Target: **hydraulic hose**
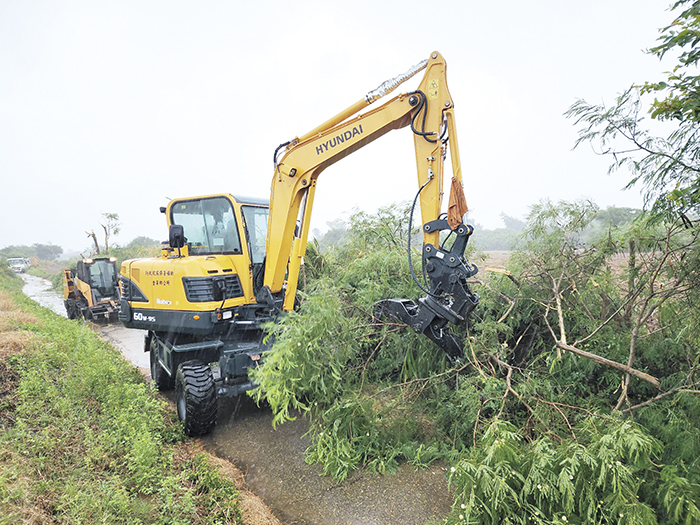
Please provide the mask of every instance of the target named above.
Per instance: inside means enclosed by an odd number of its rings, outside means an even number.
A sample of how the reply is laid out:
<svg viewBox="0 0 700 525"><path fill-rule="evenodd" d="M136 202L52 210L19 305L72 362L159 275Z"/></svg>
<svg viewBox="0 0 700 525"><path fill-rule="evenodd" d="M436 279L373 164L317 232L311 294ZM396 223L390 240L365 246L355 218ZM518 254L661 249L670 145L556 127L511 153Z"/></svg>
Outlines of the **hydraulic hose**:
<svg viewBox="0 0 700 525"><path fill-rule="evenodd" d="M431 176L419 189L413 201L409 217L408 237L407 248L409 267L411 275L414 281L424 293L436 298L442 297L441 296L430 291L421 284L417 278L413 268L411 250L411 243L412 221L414 210L421 192L433 179Z"/></svg>

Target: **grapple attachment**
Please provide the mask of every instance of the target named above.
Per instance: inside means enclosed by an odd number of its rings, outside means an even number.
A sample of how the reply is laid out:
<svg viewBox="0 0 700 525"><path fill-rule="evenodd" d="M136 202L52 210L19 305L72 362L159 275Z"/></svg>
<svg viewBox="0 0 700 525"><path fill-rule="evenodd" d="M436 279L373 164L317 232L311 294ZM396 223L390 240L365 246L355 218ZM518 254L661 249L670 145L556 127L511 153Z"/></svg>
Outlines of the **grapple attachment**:
<svg viewBox="0 0 700 525"><path fill-rule="evenodd" d="M429 288L420 287L428 294L416 303L407 299L385 299L374 304L374 314L378 317L390 317L404 323L431 339L445 352L449 360L454 363L463 357L463 344L449 329L448 323L458 324L465 321L468 315L478 304L479 296L470 290L467 280L478 272L476 265L467 263L464 258L464 252L469 238L473 231L472 226L461 224L452 231L456 237L450 248L445 247L445 241L441 247L436 247L431 244L424 244L422 253L423 261L423 273L429 284ZM446 220L438 219L425 224L423 228L428 233L450 229Z"/></svg>

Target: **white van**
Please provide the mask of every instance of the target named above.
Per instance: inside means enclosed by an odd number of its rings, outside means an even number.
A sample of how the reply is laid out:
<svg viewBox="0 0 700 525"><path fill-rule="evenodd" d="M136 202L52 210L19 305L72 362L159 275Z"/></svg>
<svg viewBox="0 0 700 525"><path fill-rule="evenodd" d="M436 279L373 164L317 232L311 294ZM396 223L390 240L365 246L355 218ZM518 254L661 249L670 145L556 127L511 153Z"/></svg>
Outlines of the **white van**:
<svg viewBox="0 0 700 525"><path fill-rule="evenodd" d="M18 257L20 258L8 258L8 264L11 269L16 273L24 273L30 266L30 262L28 258Z"/></svg>

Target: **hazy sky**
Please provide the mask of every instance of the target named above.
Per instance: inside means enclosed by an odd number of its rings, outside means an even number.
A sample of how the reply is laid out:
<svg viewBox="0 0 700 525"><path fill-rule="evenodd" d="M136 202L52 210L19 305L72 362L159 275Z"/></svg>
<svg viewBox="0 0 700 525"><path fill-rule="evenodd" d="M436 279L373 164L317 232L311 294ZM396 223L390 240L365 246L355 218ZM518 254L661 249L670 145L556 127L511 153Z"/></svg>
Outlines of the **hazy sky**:
<svg viewBox="0 0 700 525"><path fill-rule="evenodd" d="M166 239L165 217L157 210L171 198L222 192L268 198L276 145L307 132L364 96L367 92L439 50L448 62L448 82L455 105L466 193L473 220L490 228L501 227L500 212L522 218L540 198L563 199L591 198L601 206L642 206L638 190L622 192L627 173L607 176L608 159L596 155L588 145L572 150L578 131L562 114L578 99L607 104L633 83L661 79L666 66L645 52L674 17L664 0L502 0L498 2L451 0L441 2L311 1L72 1L0 0L0 246L49 242L80 251L91 245L84 230L100 231L101 213L119 213L123 231L113 240L124 245L138 235ZM326 170L319 179L312 228L325 229L326 221L347 217L354 208L372 211L380 206L411 200L417 189L411 132L406 127L384 137ZM407 92L419 82L416 78L398 90Z"/></svg>

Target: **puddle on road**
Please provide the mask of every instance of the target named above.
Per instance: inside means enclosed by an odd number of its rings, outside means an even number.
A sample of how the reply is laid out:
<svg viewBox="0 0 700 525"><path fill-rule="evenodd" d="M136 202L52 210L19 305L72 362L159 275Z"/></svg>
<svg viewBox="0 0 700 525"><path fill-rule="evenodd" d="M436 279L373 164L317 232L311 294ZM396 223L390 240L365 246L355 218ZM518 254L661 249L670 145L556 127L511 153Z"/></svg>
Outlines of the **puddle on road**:
<svg viewBox="0 0 700 525"><path fill-rule="evenodd" d="M453 501L447 484L444 468L437 465L423 471L404 464L395 474L380 475L364 471L356 471L344 482L339 484L329 477L322 476L320 465L307 465L304 460L304 451L310 442L304 436L308 428L308 422L302 418L272 428L272 415L269 408L259 408L245 395L238 399L222 401L219 406L219 421L213 433L201 439L205 447L220 457L233 462L245 473L247 488L263 498L281 520L288 524L303 525L358 524L366 525L396 523L407 525L422 525L429 520L439 520L447 515Z"/></svg>
<svg viewBox="0 0 700 525"><path fill-rule="evenodd" d="M25 283L23 287L23 293L36 302L43 306L64 317L67 317L64 302L63 296L52 288L50 281L39 277L24 273L21 276Z"/></svg>

